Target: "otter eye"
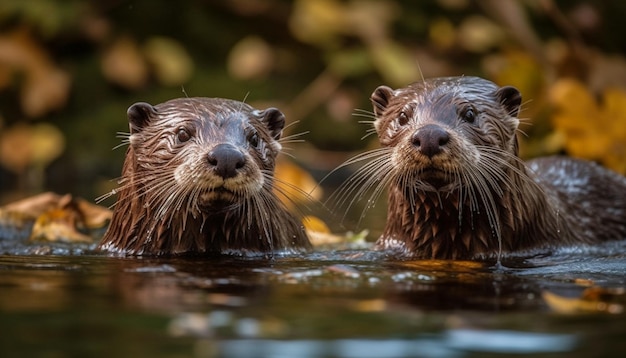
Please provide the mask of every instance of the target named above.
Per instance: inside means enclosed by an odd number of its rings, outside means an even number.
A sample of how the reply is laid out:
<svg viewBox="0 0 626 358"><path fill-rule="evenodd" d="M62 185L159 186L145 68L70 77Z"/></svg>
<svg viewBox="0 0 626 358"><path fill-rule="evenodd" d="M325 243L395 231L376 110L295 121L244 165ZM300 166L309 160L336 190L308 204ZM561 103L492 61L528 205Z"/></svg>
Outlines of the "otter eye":
<svg viewBox="0 0 626 358"><path fill-rule="evenodd" d="M409 118L405 111L402 111L398 117L398 124L401 126L403 126L407 124L409 120Z"/></svg>
<svg viewBox="0 0 626 358"><path fill-rule="evenodd" d="M257 147L259 144L259 137L257 133L255 132L253 132L248 135L248 141L252 146Z"/></svg>
<svg viewBox="0 0 626 358"><path fill-rule="evenodd" d="M476 113L473 107L469 106L466 106L461 112L461 119L466 122L469 123L474 123L476 118Z"/></svg>
<svg viewBox="0 0 626 358"><path fill-rule="evenodd" d="M188 141L191 137L190 133L184 128L179 128L176 134L177 138L178 141L182 143Z"/></svg>

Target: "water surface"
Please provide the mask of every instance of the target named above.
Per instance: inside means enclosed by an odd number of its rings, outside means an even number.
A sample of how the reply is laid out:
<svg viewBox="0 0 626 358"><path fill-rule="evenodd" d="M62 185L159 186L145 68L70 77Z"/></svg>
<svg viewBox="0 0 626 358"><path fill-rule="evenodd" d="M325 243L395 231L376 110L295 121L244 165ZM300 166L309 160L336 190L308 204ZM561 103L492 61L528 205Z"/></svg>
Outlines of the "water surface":
<svg viewBox="0 0 626 358"><path fill-rule="evenodd" d="M207 258L146 259L109 257L90 253L88 246L0 246L0 343L3 357L427 357L474 357L519 355L541 357L621 357L626 344L625 303L623 291L626 286L626 243L611 243L595 249L583 248L564 250L548 256L503 261L503 268L488 263L437 261L398 261L369 250L317 251L307 255L269 259ZM565 299L578 299L591 286L603 295L593 309L564 312L544 299L546 292Z"/></svg>

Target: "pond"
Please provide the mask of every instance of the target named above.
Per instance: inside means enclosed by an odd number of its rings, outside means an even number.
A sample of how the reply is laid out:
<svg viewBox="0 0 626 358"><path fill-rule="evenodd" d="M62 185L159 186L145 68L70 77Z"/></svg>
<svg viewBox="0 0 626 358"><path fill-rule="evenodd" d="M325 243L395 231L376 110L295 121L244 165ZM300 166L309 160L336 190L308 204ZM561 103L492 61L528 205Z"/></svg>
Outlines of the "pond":
<svg viewBox="0 0 626 358"><path fill-rule="evenodd" d="M569 249L546 256L503 261L501 266L486 263L441 261L398 261L367 249L319 250L306 255L270 259L204 258L147 259L110 257L89 253L90 246L41 245L17 248L5 242L0 248L0 341L3 357L372 357L472 357L520 355L539 357L623 356L626 335L624 290L626 286L626 242L617 242L594 248Z"/></svg>

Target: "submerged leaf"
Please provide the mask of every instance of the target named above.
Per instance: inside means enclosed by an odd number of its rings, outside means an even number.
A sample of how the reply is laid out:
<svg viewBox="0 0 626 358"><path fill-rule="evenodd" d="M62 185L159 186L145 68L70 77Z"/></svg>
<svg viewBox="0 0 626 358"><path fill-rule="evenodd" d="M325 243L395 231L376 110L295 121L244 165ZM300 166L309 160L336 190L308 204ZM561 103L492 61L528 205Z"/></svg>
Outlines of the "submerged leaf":
<svg viewBox="0 0 626 358"><path fill-rule="evenodd" d="M615 298L621 295L623 300L624 290L614 290L597 287L591 287L584 290L581 296L572 298L561 296L548 291L543 291L542 296L547 305L553 310L560 313L593 312L603 312L613 314L622 313L624 308L622 303L618 303L610 302Z"/></svg>

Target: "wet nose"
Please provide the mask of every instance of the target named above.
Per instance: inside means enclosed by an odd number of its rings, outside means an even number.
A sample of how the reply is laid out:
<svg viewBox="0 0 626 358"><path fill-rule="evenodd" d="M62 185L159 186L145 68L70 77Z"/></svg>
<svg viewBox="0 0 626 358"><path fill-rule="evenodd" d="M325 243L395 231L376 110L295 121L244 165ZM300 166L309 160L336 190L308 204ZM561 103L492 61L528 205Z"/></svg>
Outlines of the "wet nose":
<svg viewBox="0 0 626 358"><path fill-rule="evenodd" d="M443 147L449 142L450 138L448 132L443 128L434 124L430 124L421 128L413 134L412 139L413 144L420 152L429 157L432 157L441 152Z"/></svg>
<svg viewBox="0 0 626 358"><path fill-rule="evenodd" d="M245 156L235 147L228 144L219 144L208 153L208 162L216 173L218 175L225 179L236 176L239 169L243 167L245 163Z"/></svg>

